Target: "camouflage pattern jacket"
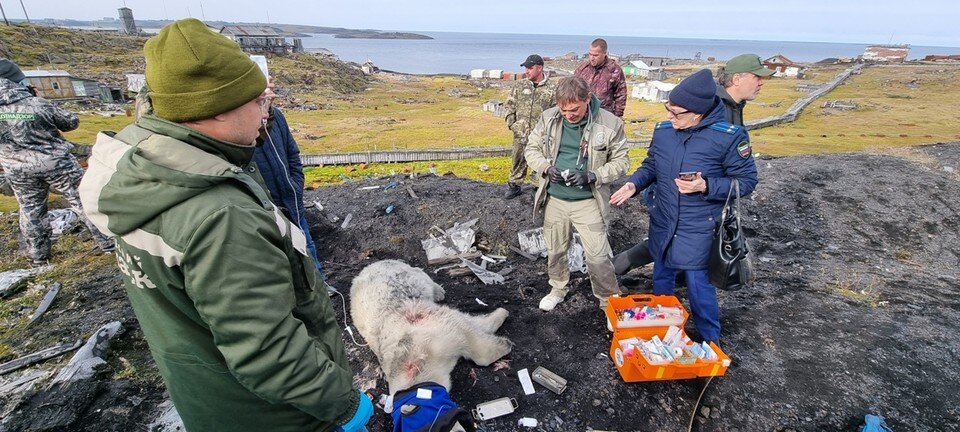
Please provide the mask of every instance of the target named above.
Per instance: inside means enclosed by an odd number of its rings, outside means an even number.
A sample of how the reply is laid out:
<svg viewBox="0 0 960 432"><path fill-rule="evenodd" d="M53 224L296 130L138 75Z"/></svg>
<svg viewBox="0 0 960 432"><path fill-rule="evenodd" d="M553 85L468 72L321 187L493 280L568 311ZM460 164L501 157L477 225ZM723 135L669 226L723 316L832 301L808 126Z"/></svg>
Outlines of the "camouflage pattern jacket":
<svg viewBox="0 0 960 432"><path fill-rule="evenodd" d="M625 76L621 67L614 60L607 58L605 62L598 67L594 67L587 61L583 62L575 71L575 75L584 79L590 88L592 93L600 99L602 108L622 118L626 105L627 89Z"/></svg>
<svg viewBox="0 0 960 432"><path fill-rule="evenodd" d="M79 118L74 114L60 108L46 100L32 95L24 86L0 77L0 165L6 172L17 171L33 172L54 167L57 161L69 155L73 145L62 136L61 131L69 131L79 127Z"/></svg>
<svg viewBox="0 0 960 432"><path fill-rule="evenodd" d="M513 132L515 140L525 142L543 111L555 105L556 80L552 80L545 72L543 80L539 84L535 84L529 79L523 79L514 85L506 102L506 122L509 129Z"/></svg>

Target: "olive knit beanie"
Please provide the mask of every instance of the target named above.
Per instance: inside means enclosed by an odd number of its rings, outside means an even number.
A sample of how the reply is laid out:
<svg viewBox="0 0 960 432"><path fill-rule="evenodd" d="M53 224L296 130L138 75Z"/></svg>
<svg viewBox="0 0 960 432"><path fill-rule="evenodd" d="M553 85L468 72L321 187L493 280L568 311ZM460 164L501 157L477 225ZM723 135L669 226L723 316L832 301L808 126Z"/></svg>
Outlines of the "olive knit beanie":
<svg viewBox="0 0 960 432"><path fill-rule="evenodd" d="M717 88L711 73L709 69L702 69L681 81L669 94L668 98L670 102L676 105L698 114L705 114L713 107L715 103Z"/></svg>
<svg viewBox="0 0 960 432"><path fill-rule="evenodd" d="M266 88L267 82L259 67L240 48L235 42L213 31L200 21L192 18L176 21L166 26L158 34L147 41L144 47L146 63L146 78L154 111L158 117L175 122L184 122L205 119L230 111L261 95Z"/></svg>

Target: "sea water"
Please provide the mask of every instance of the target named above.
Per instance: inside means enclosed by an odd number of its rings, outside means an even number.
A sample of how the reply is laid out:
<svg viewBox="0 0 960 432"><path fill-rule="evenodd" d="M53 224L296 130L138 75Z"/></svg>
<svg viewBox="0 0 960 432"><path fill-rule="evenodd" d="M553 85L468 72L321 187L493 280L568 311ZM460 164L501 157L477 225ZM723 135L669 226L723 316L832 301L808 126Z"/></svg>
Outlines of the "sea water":
<svg viewBox="0 0 960 432"><path fill-rule="evenodd" d="M302 39L306 50L323 48L331 51L343 60L361 63L369 60L382 69L399 72L421 74L467 74L473 69L501 69L506 71L523 72L519 65L529 54L536 53L546 57L557 57L572 52L584 55L594 37L586 36L434 32L416 32L435 38L431 40L375 39L338 39L328 34L319 34ZM796 62L816 62L826 58L855 57L862 54L867 44L838 43L700 39L606 36L610 53L619 55L640 54L647 56L692 59L699 53L702 60L712 57L721 62L742 53L754 53L766 58L780 53ZM908 59L916 59L931 54L960 54L960 48L911 46Z"/></svg>

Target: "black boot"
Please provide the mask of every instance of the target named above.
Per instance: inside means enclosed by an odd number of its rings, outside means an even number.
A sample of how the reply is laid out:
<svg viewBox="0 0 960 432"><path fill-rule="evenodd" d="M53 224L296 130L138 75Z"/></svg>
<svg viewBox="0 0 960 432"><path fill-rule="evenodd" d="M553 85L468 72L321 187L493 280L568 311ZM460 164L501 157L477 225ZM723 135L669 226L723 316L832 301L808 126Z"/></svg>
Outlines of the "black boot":
<svg viewBox="0 0 960 432"><path fill-rule="evenodd" d="M508 200L514 198L520 195L522 192L520 185L512 183L508 183L508 191L504 195L503 199Z"/></svg>
<svg viewBox="0 0 960 432"><path fill-rule="evenodd" d="M625 274L634 268L641 267L654 261L649 251L646 237L644 240L626 251L620 253L613 258L613 262L615 269L615 274L620 275Z"/></svg>

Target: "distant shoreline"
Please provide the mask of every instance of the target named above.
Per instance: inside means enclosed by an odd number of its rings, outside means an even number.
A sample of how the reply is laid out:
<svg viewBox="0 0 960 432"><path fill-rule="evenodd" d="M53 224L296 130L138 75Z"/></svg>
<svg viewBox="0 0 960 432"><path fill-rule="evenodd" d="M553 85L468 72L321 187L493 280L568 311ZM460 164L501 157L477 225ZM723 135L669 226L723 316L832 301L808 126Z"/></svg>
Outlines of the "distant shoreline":
<svg viewBox="0 0 960 432"><path fill-rule="evenodd" d="M431 40L435 38L429 36L415 33L403 32L384 32L373 30L349 30L344 32L334 34L334 38L345 39L394 39L417 40Z"/></svg>

